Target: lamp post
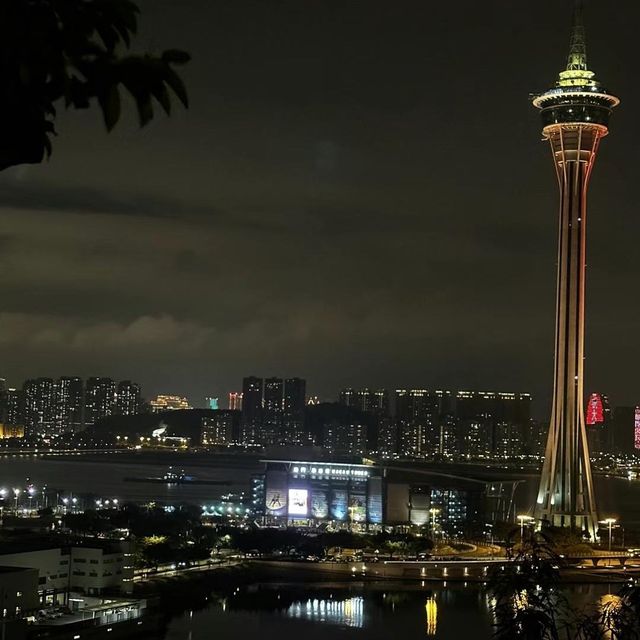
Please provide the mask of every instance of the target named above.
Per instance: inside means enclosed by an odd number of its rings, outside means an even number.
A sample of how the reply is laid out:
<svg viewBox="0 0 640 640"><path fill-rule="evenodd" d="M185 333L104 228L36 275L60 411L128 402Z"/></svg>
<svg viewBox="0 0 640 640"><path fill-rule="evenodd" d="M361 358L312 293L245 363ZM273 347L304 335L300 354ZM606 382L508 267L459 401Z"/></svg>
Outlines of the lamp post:
<svg viewBox="0 0 640 640"><path fill-rule="evenodd" d="M608 546L608 551L611 552L612 546L612 531L613 525L617 523L617 520L613 518L608 518L601 522L608 526L609 535Z"/></svg>
<svg viewBox="0 0 640 640"><path fill-rule="evenodd" d="M14 488L13 490L15 501L15 505L14 509L17 515L18 507L18 499L21 492L19 488Z"/></svg>
<svg viewBox="0 0 640 640"><path fill-rule="evenodd" d="M517 518L520 523L520 538L521 546L523 543L525 522L529 522L535 519L531 516L527 515L518 515Z"/></svg>

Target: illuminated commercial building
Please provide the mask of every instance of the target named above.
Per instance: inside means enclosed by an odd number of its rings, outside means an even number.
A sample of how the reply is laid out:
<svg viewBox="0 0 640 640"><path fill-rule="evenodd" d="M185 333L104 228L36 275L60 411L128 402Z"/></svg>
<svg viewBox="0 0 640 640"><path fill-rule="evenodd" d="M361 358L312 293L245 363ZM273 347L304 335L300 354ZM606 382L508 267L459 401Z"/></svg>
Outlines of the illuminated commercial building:
<svg viewBox="0 0 640 640"><path fill-rule="evenodd" d="M228 410L241 411L242 407L243 394L240 392L230 392L228 396Z"/></svg>
<svg viewBox="0 0 640 640"><path fill-rule="evenodd" d="M485 479L444 474L402 464L382 465L316 461L265 460L264 481L253 480L253 505L256 513L263 513L267 524L294 524L298 526L318 526L331 521L335 527L385 525L401 527L435 525L438 531L453 535L459 535L473 527L474 523L512 520L514 515L513 495L518 481L489 481Z"/></svg>
<svg viewBox="0 0 640 640"><path fill-rule="evenodd" d="M0 423L0 439L25 438L25 430L24 426L20 425L4 424Z"/></svg>
<svg viewBox="0 0 640 640"><path fill-rule="evenodd" d="M608 398L604 394L592 393L587 402L585 422L586 422L587 439L590 454L599 454L611 452L612 448L611 411Z"/></svg>
<svg viewBox="0 0 640 640"><path fill-rule="evenodd" d="M560 190L554 388L551 419L535 514L538 519L555 526L568 527L586 532L595 539L598 520L584 416L584 347L587 191L600 141L607 134L611 110L619 104L619 99L612 95L597 82L587 65L586 42L581 2L576 2L568 63L554 87L534 98L533 105L540 110L543 126L543 136L550 144Z"/></svg>
<svg viewBox="0 0 640 640"><path fill-rule="evenodd" d="M186 397L171 395L159 395L149 401L153 413L156 413L164 411L179 410L188 410L193 408Z"/></svg>
<svg viewBox="0 0 640 640"><path fill-rule="evenodd" d="M634 448L636 452L640 451L640 407L636 407L634 413Z"/></svg>

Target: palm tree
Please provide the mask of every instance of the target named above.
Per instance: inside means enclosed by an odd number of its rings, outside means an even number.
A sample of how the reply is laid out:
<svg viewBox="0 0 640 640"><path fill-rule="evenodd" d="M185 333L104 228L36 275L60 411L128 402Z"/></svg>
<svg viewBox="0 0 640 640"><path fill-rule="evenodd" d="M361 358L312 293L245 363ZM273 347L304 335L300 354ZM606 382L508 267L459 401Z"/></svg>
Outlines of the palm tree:
<svg viewBox="0 0 640 640"><path fill-rule="evenodd" d="M22 163L39 163L52 152L51 138L55 133L55 120L58 107L85 109L97 100L108 131L120 120L120 89L127 91L135 101L141 127L152 120L154 100L169 115L171 108L170 89L184 106L188 107L188 97L183 83L173 67L188 62L189 54L179 50L168 50L157 56L148 54L134 55L129 50L137 29L138 6L130 0L1 0L0 9L0 170Z"/></svg>

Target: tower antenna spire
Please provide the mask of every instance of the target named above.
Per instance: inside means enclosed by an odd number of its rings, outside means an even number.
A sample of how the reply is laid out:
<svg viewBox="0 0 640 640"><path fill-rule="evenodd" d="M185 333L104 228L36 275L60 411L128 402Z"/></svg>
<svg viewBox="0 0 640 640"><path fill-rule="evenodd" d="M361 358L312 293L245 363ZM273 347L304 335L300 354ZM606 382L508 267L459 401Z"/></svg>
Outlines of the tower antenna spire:
<svg viewBox="0 0 640 640"><path fill-rule="evenodd" d="M588 71L587 62L586 33L584 23L584 5L583 0L575 0L574 6L573 21L570 44L570 52L568 58L567 71Z"/></svg>

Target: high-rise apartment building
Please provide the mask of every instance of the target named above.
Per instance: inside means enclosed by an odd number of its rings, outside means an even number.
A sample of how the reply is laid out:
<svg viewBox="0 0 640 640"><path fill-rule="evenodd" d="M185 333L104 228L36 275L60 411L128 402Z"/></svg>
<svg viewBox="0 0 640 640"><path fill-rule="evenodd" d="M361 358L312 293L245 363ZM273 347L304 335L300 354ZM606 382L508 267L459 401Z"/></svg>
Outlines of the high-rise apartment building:
<svg viewBox="0 0 640 640"><path fill-rule="evenodd" d="M102 418L112 415L116 412L116 382L110 378L98 377L92 377L87 380L85 392L85 423L87 427L93 426Z"/></svg>
<svg viewBox="0 0 640 640"><path fill-rule="evenodd" d="M306 396L306 380L295 377L293 378L287 378L284 382L283 415L283 426L282 433L286 442L294 444L306 444L307 440L304 430L304 416Z"/></svg>
<svg viewBox="0 0 640 640"><path fill-rule="evenodd" d="M25 398L24 389L7 388L6 413L6 423L15 426L25 426Z"/></svg>
<svg viewBox="0 0 640 640"><path fill-rule="evenodd" d="M38 378L25 381L24 386L24 407L25 431L28 436L37 436L50 437L59 434L55 419L55 388L54 381L50 378Z"/></svg>
<svg viewBox="0 0 640 640"><path fill-rule="evenodd" d="M280 440L283 421L284 401L284 383L282 378L273 377L264 380L263 406L262 417L262 426L259 433L259 440L261 444L268 445L278 444Z"/></svg>
<svg viewBox="0 0 640 640"><path fill-rule="evenodd" d="M396 419L398 425L399 439L398 452L401 457L423 458L433 455L439 444L439 398L435 393L422 389L398 389L395 393Z"/></svg>
<svg viewBox="0 0 640 640"><path fill-rule="evenodd" d="M387 390L383 389L372 389L366 388L355 390L351 388L347 388L342 390L339 395L339 403L349 407L355 408L363 412L373 415L382 417L389 415L389 395Z"/></svg>
<svg viewBox="0 0 640 640"><path fill-rule="evenodd" d="M506 458L525 454L530 447L531 411L531 396L527 394L511 393L507 392L459 391L456 395L456 415L458 422L458 449L461 455L471 459L495 457L496 458Z"/></svg>
<svg viewBox="0 0 640 640"><path fill-rule="evenodd" d="M325 423L323 427L323 448L333 455L365 455L368 450L368 430L366 425L356 422L333 420Z"/></svg>
<svg viewBox="0 0 640 640"><path fill-rule="evenodd" d="M202 424L201 443L205 446L228 446L234 443L234 432L235 418L238 412L219 410L212 415L202 418Z"/></svg>
<svg viewBox="0 0 640 640"><path fill-rule="evenodd" d="M7 402L7 390L8 392L6 381L4 378L0 378L0 422L6 422Z"/></svg>
<svg viewBox="0 0 640 640"><path fill-rule="evenodd" d="M261 434L263 406L263 379L251 376L243 379L241 431L240 435L242 444L249 445L259 444L261 440Z"/></svg>
<svg viewBox="0 0 640 640"><path fill-rule="evenodd" d="M139 413L141 398L141 391L139 385L129 380L119 381L116 390L116 404L115 413L119 415L134 415Z"/></svg>
<svg viewBox="0 0 640 640"><path fill-rule="evenodd" d="M82 378L74 377L62 377L55 382L54 389L54 420L57 433L74 432L80 432L84 427L83 408L84 410L84 390Z"/></svg>
<svg viewBox="0 0 640 640"><path fill-rule="evenodd" d="M400 432L398 421L394 418L388 417L380 419L378 423L377 440L377 448L378 456L383 459L392 459L399 456Z"/></svg>

